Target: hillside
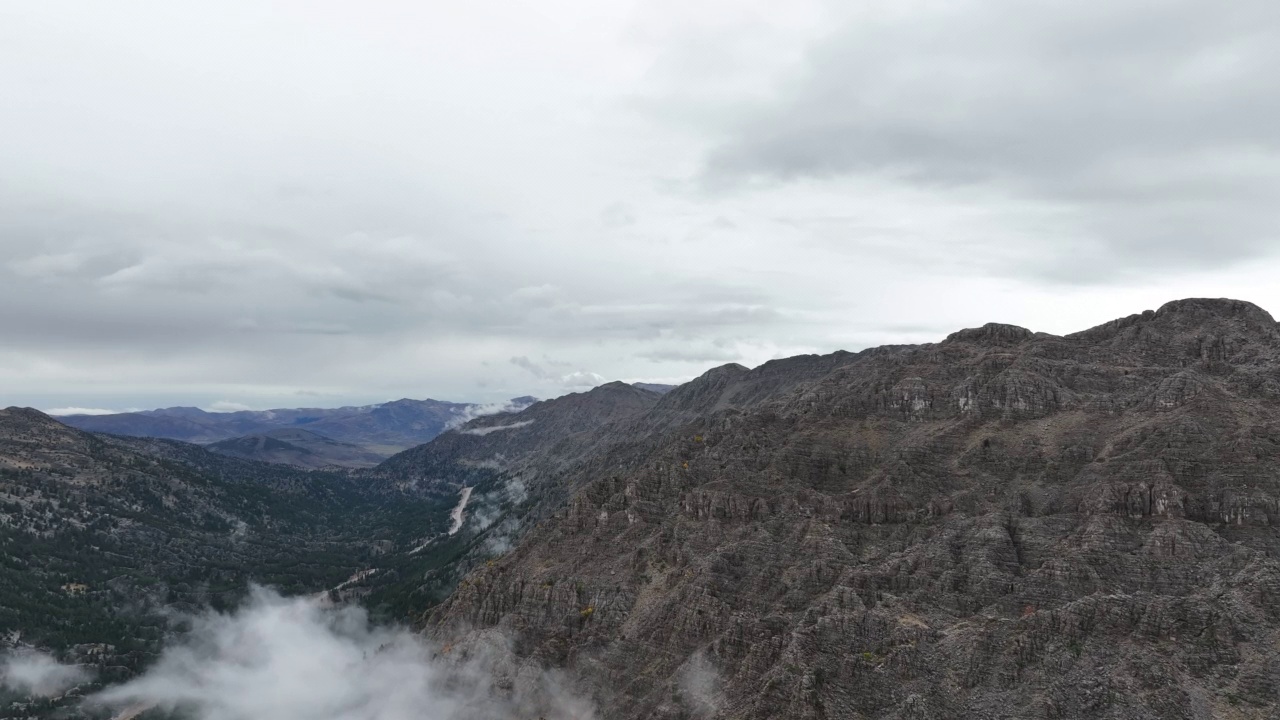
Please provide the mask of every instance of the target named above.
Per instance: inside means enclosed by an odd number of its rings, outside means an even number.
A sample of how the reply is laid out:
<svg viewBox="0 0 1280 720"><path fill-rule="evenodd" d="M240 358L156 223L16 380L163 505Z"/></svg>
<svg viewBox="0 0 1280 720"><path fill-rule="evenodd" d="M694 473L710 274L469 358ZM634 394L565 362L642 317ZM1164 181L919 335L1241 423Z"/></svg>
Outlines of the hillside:
<svg viewBox="0 0 1280 720"><path fill-rule="evenodd" d="M127 678L152 660L175 612L228 607L239 601L251 581L270 585L292 594L310 594L334 587L359 571L378 568L381 587L395 585L397 554L388 552L446 528L453 498L405 493L356 481L348 476L234 459L177 441L98 436L70 428L32 409L0 409L0 651L12 644L52 649L67 660L95 667L99 683Z"/></svg>
<svg viewBox="0 0 1280 720"><path fill-rule="evenodd" d="M603 445L626 436L611 430L653 408L660 398L659 394L615 381L587 391L536 403L517 413L479 417L425 444L398 454L372 469L357 471L353 476L370 486L392 488L399 492L458 500L465 489L467 501L456 535L427 537L403 555L405 566L395 587L374 596L399 615L418 615L445 598L466 571L509 549L527 527L568 496L569 488L561 482L564 468L583 463ZM432 548L433 553L425 557L419 548Z"/></svg>
<svg viewBox="0 0 1280 720"><path fill-rule="evenodd" d="M539 477L573 497L532 524L511 551L472 572L452 597L423 620L430 634L461 647L494 630L512 638L524 658L562 668L595 688L602 715L613 718L958 718L1275 718L1280 669L1280 330L1269 314L1244 301L1191 299L1063 337L998 324L954 333L941 343L775 361L753 370L726 365L663 396L647 410L604 428L627 436L610 443L588 431L573 444L508 470L494 454L495 472Z"/></svg>
<svg viewBox="0 0 1280 720"><path fill-rule="evenodd" d="M327 592L331 599L361 603L383 621L409 621L446 597L467 570L500 550L498 533L517 527L506 521L534 504L517 484L493 482L499 476L469 459L503 453L514 462L543 453L559 437L567 440L652 407L659 395L616 382L593 390L539 403L518 414L481 417L423 447L403 453L376 468L345 472L311 471L230 456L240 439L209 448L174 440L85 433L29 408L0 409L0 631L0 653L10 646L46 649L65 661L93 668L95 681L79 685L68 695L35 702L0 689L0 708L41 716L77 716L76 700L99 686L127 679L153 662L176 613L235 606L253 581L294 596ZM332 453L331 441L296 428L270 433L292 453L312 442ZM243 454L281 452L281 447L264 442ZM474 500L463 508L458 500L475 490ZM427 467L440 468L442 475L423 477Z"/></svg>
<svg viewBox="0 0 1280 720"><path fill-rule="evenodd" d="M372 467L385 459L381 455L354 444L339 442L302 428L286 428L220 441L207 446L207 450L228 456L311 469L330 467L347 467L351 468Z"/></svg>

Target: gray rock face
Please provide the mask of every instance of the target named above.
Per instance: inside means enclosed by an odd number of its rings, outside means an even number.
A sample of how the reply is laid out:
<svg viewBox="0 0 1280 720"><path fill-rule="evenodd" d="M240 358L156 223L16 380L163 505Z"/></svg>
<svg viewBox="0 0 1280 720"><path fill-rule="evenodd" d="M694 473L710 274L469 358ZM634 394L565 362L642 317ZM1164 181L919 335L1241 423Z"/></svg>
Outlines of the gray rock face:
<svg viewBox="0 0 1280 720"><path fill-rule="evenodd" d="M590 390L536 403L517 413L480 417L447 432L426 444L400 453L371 469L354 473L364 487L452 501L467 489L466 507L451 537L464 546L448 564L433 563L415 573L406 573L406 593L417 616L451 590L469 569L485 563L493 553L504 552L527 530L568 499L574 487L559 480L572 470L588 467L622 438L632 437L624 423L653 409L660 398L659 393L615 381ZM408 549L410 556L418 552L417 547Z"/></svg>
<svg viewBox="0 0 1280 720"><path fill-rule="evenodd" d="M521 472L537 471L569 501L546 509L515 549L472 572L426 623L434 635L466 645L468 634L494 628L510 633L521 656L568 669L594 687L603 718L1273 718L1280 710L1280 329L1266 311L1240 301L1191 299L1060 338L1002 324L960 331L940 343L779 360L754 369L721 367L596 430L585 429L557 453L529 458Z"/></svg>

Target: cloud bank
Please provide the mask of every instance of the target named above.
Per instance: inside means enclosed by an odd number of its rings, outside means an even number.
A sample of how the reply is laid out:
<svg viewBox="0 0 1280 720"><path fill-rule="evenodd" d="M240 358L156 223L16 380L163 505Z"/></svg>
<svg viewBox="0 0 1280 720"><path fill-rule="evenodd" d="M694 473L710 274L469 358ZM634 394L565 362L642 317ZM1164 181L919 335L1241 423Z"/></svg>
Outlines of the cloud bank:
<svg viewBox="0 0 1280 720"><path fill-rule="evenodd" d="M80 415L106 415L115 414L121 411L102 408L66 407L60 407L43 410L47 414L53 416Z"/></svg>
<svg viewBox="0 0 1280 720"><path fill-rule="evenodd" d="M115 710L153 708L204 720L467 720L544 717L550 720L593 720L591 705L560 689L553 676L516 664L501 642L479 643L469 651L445 652L407 630L372 626L363 610L351 607L329 607L316 599L288 598L257 587L243 606L231 614L208 613L191 618L191 632L165 649L156 663L144 675L91 697L90 704ZM516 679L500 690L494 679L500 673L514 673Z"/></svg>
<svg viewBox="0 0 1280 720"><path fill-rule="evenodd" d="M226 0L215 11L188 3L15 2L0 25L0 127L24 142L0 144L0 383L7 403L45 407L207 407L228 399L254 407L363 405L398 396L488 403L519 395L551 397L605 380L681 382L719 364L892 343L937 341L956 329L998 320L1062 334L1188 296L1241 296L1279 312L1280 91L1272 78L1280 53L1280 6L1266 0L1239 0L1210 11L1194 0L1024 3L1013 0L586 1L425 3L391 0L313 6Z"/></svg>

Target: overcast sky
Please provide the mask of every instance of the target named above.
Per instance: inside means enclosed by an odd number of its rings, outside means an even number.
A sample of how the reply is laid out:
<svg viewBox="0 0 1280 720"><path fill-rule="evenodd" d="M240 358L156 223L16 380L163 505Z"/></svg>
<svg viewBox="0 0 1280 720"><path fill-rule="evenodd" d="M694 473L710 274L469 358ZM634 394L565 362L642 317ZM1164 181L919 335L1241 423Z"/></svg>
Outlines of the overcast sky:
<svg viewBox="0 0 1280 720"><path fill-rule="evenodd" d="M953 330L995 320L1063 334L1186 296L1236 296L1280 312L1280 4L1270 0L1031 1L594 0L97 2L0 0L0 405L121 409L181 404L223 408L345 405L406 397L488 401L526 394L549 397L612 379L677 382L729 361L753 366L774 357L940 339Z"/></svg>

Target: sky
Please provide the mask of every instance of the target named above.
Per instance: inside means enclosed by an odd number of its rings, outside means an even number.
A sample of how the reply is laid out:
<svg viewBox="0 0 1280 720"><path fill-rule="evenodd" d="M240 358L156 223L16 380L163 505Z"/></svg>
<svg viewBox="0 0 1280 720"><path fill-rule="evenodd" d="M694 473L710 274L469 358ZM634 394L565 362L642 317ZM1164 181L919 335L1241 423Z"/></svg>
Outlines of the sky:
<svg viewBox="0 0 1280 720"><path fill-rule="evenodd" d="M1236 297L1280 313L1280 84L1280 4L1263 0L1070 2L1054 0L839 1L669 0L412 1L240 0L207 3L0 0L0 405L116 410L181 405L223 409L367 404L403 397L489 402L526 394L547 398L610 380L680 382L729 361L752 366L780 356L939 340L954 330L995 321L1066 334L1186 296Z"/></svg>

